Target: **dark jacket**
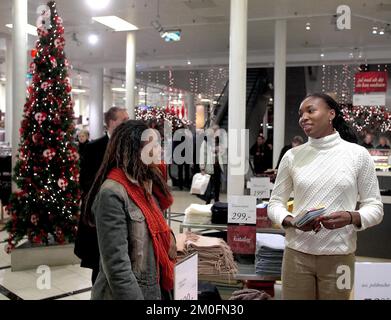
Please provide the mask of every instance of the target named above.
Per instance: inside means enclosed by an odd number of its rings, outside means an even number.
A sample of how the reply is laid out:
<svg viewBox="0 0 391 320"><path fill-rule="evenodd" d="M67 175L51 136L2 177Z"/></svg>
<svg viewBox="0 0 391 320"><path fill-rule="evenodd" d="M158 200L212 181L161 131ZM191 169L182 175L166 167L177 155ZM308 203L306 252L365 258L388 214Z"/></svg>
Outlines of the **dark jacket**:
<svg viewBox="0 0 391 320"><path fill-rule="evenodd" d="M373 149L374 147L372 143L368 144L364 142L360 145L368 149Z"/></svg>
<svg viewBox="0 0 391 320"><path fill-rule="evenodd" d="M276 169L278 169L278 168L283 156L284 156L286 152L292 148L292 145L290 144L285 146L284 146L281 151L280 154L277 164Z"/></svg>
<svg viewBox="0 0 391 320"><path fill-rule="evenodd" d="M84 147L83 154L80 165L80 183L82 194L81 214L78 227L78 231L75 243L75 253L81 260L81 266L86 268L97 269L99 268L99 252L96 229L86 224L84 220L84 206L87 195L94 181L96 175L102 163L103 159L109 139L106 133L106 135L89 143Z"/></svg>
<svg viewBox="0 0 391 320"><path fill-rule="evenodd" d="M272 151L268 146L266 143L259 145L258 146L256 142L250 149L250 153L253 157L254 169L254 173L256 174L260 174L269 169L272 167Z"/></svg>

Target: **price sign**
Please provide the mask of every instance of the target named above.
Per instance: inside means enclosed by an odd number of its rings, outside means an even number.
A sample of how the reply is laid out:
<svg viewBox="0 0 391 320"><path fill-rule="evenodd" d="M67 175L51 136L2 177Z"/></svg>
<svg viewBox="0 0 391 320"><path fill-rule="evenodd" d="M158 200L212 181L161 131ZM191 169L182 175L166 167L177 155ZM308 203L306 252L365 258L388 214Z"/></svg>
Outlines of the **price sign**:
<svg viewBox="0 0 391 320"><path fill-rule="evenodd" d="M242 254L254 254L256 250L256 226L231 225L228 225L227 232L227 241L233 253Z"/></svg>
<svg viewBox="0 0 391 320"><path fill-rule="evenodd" d="M391 300L391 263L355 263L354 290L355 300ZM354 275L347 274L350 272L345 272L345 275L341 270L341 278L347 275L352 276Z"/></svg>
<svg viewBox="0 0 391 320"><path fill-rule="evenodd" d="M252 196L230 196L228 200L228 223L241 224L256 224L256 197Z"/></svg>
<svg viewBox="0 0 391 320"><path fill-rule="evenodd" d="M194 253L183 260L179 262L175 265L174 276L174 300L198 300L198 253Z"/></svg>
<svg viewBox="0 0 391 320"><path fill-rule="evenodd" d="M271 187L270 178L266 177L260 177L258 178L251 178L250 185L251 183L250 191L251 189L251 195L257 197L255 198L261 199L270 198L270 193Z"/></svg>

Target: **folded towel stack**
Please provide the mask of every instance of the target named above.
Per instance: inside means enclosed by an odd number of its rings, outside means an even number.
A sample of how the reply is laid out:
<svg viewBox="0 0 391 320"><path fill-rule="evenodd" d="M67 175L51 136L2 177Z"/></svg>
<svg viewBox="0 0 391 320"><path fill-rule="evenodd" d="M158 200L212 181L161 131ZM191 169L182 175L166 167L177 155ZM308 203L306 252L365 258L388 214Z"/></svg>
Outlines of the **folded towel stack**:
<svg viewBox="0 0 391 320"><path fill-rule="evenodd" d="M241 289L243 290L238 290L232 293L232 296L228 299L231 300L272 300L272 298L269 294L264 291L260 291L255 289Z"/></svg>
<svg viewBox="0 0 391 320"><path fill-rule="evenodd" d="M230 248L223 239L198 235L191 232L187 232L178 235L176 238L177 240L178 260L182 259L188 255L198 251L198 275L232 275L237 273L237 266L234 261L233 254Z"/></svg>
<svg viewBox="0 0 391 320"><path fill-rule="evenodd" d="M184 223L189 224L211 224L212 213L211 208L212 208L212 204L207 205L195 204L191 204L187 209L186 207L185 214Z"/></svg>
<svg viewBox="0 0 391 320"><path fill-rule="evenodd" d="M285 246L285 237L281 235L275 234L257 233L256 255L255 258L255 273L262 275L280 276L281 274L282 263Z"/></svg>

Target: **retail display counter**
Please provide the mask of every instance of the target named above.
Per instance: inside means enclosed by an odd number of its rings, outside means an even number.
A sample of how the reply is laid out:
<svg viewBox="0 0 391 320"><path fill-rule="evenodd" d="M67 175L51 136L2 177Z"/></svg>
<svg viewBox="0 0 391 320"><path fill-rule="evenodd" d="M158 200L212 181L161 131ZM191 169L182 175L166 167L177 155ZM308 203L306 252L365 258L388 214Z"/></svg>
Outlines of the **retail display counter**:
<svg viewBox="0 0 391 320"><path fill-rule="evenodd" d="M391 259L391 251L390 247L391 239L391 195L382 195L382 200L384 207L384 214L383 221L378 225L361 232L357 232L357 248L356 255L358 256L387 259ZM384 172L380 171L377 174L379 181L380 190L386 189L391 190L391 172L389 171Z"/></svg>

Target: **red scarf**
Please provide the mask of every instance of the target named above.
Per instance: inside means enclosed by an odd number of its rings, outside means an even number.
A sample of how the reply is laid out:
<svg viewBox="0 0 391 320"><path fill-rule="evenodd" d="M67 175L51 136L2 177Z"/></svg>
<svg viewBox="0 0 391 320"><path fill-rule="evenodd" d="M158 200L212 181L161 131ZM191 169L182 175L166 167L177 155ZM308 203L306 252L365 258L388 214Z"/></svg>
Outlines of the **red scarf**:
<svg viewBox="0 0 391 320"><path fill-rule="evenodd" d="M164 289L168 291L173 290L174 272L174 262L169 259L168 252L170 247L171 231L163 216L162 211L168 208L173 202L172 196L166 197L158 187L154 185L152 192L158 201L160 206L160 209L150 194L146 199L143 189L129 180L122 169L117 168L113 168L107 177L123 185L126 190L128 195L142 212L144 216L151 236L157 265L158 279ZM165 166L159 166L159 167L164 177L166 173Z"/></svg>

